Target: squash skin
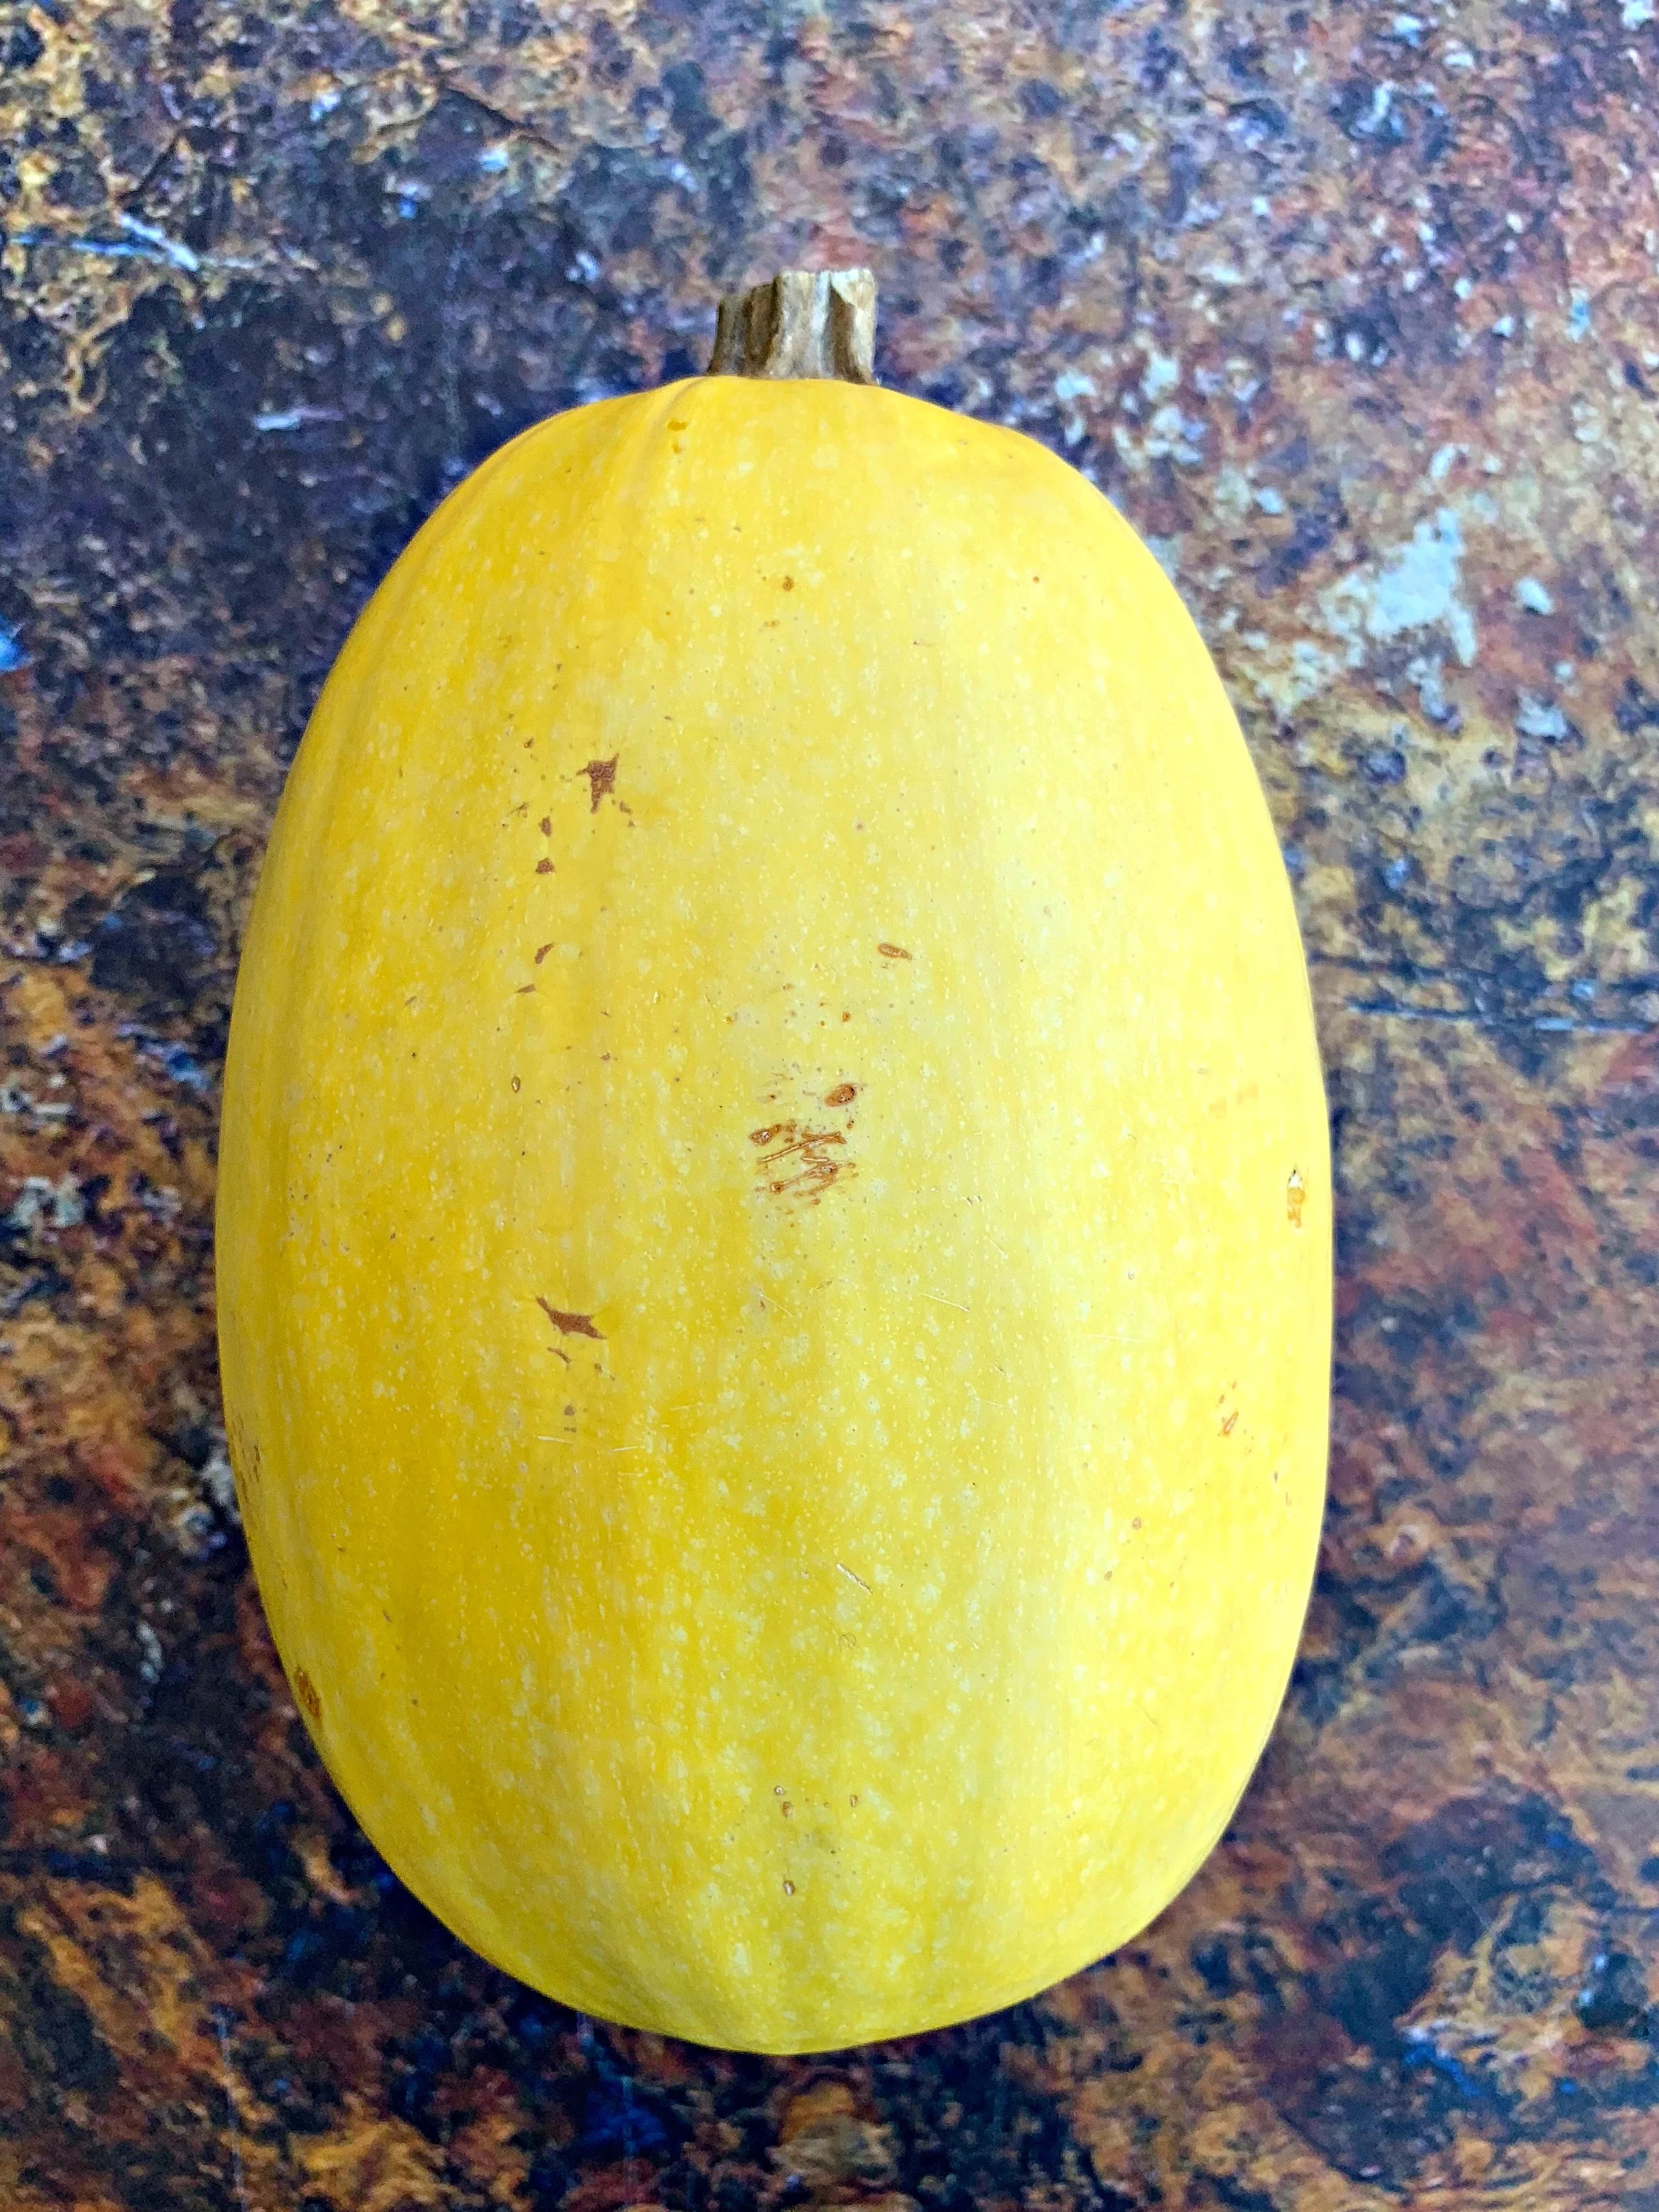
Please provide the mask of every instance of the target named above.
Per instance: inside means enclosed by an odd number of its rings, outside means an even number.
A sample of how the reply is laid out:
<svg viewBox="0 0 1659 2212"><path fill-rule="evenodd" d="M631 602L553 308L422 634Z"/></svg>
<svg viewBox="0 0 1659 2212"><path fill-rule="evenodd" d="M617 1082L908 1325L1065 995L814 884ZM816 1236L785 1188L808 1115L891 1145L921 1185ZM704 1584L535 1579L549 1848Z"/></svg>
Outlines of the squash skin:
<svg viewBox="0 0 1659 2212"><path fill-rule="evenodd" d="M834 2048L957 2021L1035 1993L1128 1939L1182 1888L1223 1830L1273 1725L1306 1607L1322 1511L1331 1322L1331 1186L1322 1087L1303 951L1267 807L1221 685L1176 595L1133 532L1077 473L1029 440L876 388L708 377L554 417L495 454L429 519L363 614L327 683L283 795L243 951L226 1071L218 1226L221 1358L232 1455L252 1558L277 1649L325 1764L392 1868L469 1944L551 1996L605 2018L718 2045L781 2053Z"/></svg>

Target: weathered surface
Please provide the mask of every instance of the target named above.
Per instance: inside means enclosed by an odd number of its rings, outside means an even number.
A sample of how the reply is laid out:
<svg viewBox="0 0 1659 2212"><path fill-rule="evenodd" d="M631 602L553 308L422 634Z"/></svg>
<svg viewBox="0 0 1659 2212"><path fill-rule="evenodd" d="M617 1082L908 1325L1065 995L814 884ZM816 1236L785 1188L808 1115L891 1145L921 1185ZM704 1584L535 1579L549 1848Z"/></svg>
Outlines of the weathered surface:
<svg viewBox="0 0 1659 2212"><path fill-rule="evenodd" d="M1270 9L1052 0L1016 5L494 4L229 10L210 0L55 0L0 13L3 1024L0 1691L0 2196L24 2209L769 2206L1254 2207L1659 2207L1652 1942L1659 1916L1659 1516L1654 1503L1659 1328L1659 638L1645 604L1659 483L1658 27L1644 0ZM702 366L718 294L778 266L869 261L882 283L881 379L1029 428L1085 466L1160 547L1217 648L1290 849L1318 990L1339 1146L1342 1323L1325 1569L1291 1707L1232 1833L1187 1896L1130 1951L1014 2015L834 2063L730 2060L588 2027L464 1957L387 1877L321 1782L269 1651L230 1509L213 1368L210 1237L215 1090L241 916L286 758L352 613L419 517L468 465L540 412Z"/></svg>

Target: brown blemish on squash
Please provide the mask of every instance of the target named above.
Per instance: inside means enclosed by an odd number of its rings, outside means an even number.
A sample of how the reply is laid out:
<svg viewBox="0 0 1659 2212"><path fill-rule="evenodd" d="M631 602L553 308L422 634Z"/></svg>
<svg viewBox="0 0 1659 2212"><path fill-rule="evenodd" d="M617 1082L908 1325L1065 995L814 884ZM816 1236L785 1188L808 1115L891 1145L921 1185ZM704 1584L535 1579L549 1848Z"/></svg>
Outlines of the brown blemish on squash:
<svg viewBox="0 0 1659 2212"><path fill-rule="evenodd" d="M884 941L878 944L877 949L879 954L890 959L911 960L913 956L908 950L893 944Z"/></svg>
<svg viewBox="0 0 1659 2212"><path fill-rule="evenodd" d="M1220 1423L1220 1433L1224 1437L1231 1435L1238 1419L1238 1413L1237 1407Z"/></svg>
<svg viewBox="0 0 1659 2212"><path fill-rule="evenodd" d="M830 1107L843 1106L851 1103L857 1095L856 1086L849 1082L840 1085L826 1095L824 1103Z"/></svg>
<svg viewBox="0 0 1659 2212"><path fill-rule="evenodd" d="M1287 1218L1292 1229L1300 1230L1303 1225L1303 1215L1306 1193L1298 1169L1292 1168L1286 1187L1286 1210Z"/></svg>
<svg viewBox="0 0 1659 2212"><path fill-rule="evenodd" d="M547 836L551 834L551 821L550 815L542 817L538 825L541 834Z"/></svg>
<svg viewBox="0 0 1659 2212"><path fill-rule="evenodd" d="M603 798L614 793L619 754L606 761L592 760L578 772L589 779L591 800L590 811L597 811Z"/></svg>
<svg viewBox="0 0 1659 2212"><path fill-rule="evenodd" d="M554 866L550 859L544 857L538 862L535 872L538 875L544 875L555 872Z"/></svg>
<svg viewBox="0 0 1659 2212"><path fill-rule="evenodd" d="M261 1451L257 1440L251 1437L240 1416L233 1413L227 1419L227 1447L236 1483L244 1500L250 1502L258 1488L262 1468Z"/></svg>
<svg viewBox="0 0 1659 2212"><path fill-rule="evenodd" d="M787 592L791 592L794 587L793 580L792 576L786 574L781 580L781 589Z"/></svg>
<svg viewBox="0 0 1659 2212"><path fill-rule="evenodd" d="M540 965L544 961L547 954L552 948L552 941L538 947L533 957L534 964Z"/></svg>
<svg viewBox="0 0 1659 2212"><path fill-rule="evenodd" d="M756 1165L768 1194L799 1197L815 1204L839 1178L849 1176L855 1171L852 1161L830 1156L830 1147L844 1147L847 1140L842 1133L804 1127L793 1119L749 1133L751 1143L774 1148L764 1151ZM787 1164L783 1173L777 1172L781 1164Z"/></svg>
<svg viewBox="0 0 1659 2212"><path fill-rule="evenodd" d="M304 1666L295 1668L293 1683L296 1700L313 1727L320 1726L322 1718L322 1699L311 1677Z"/></svg>
<svg viewBox="0 0 1659 2212"><path fill-rule="evenodd" d="M591 1316L555 1309L545 1297L538 1294L535 1301L562 1334L576 1334L601 1341L605 1340L601 1333L597 1328Z"/></svg>

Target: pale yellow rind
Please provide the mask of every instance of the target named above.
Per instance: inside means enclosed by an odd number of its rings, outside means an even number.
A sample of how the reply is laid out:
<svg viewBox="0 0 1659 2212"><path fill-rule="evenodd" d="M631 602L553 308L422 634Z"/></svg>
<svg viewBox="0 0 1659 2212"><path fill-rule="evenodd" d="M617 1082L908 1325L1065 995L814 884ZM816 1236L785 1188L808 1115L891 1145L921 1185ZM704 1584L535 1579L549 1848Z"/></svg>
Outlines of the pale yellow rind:
<svg viewBox="0 0 1659 2212"><path fill-rule="evenodd" d="M1330 1184L1322 1081L1295 916L1263 798L1219 683L1174 591L1127 526L1078 474L1027 440L877 389L710 378L562 416L498 453L425 526L357 625L316 710L284 796L243 956L226 1083L218 1247L225 1396L249 1541L276 1642L331 1771L392 1866L470 1943L574 2007L708 2042L775 2051L830 2047L945 2023L1024 1996L1117 1946L1170 1899L1220 1833L1282 1697L1310 1586L1322 1500L1330 1323Z"/></svg>

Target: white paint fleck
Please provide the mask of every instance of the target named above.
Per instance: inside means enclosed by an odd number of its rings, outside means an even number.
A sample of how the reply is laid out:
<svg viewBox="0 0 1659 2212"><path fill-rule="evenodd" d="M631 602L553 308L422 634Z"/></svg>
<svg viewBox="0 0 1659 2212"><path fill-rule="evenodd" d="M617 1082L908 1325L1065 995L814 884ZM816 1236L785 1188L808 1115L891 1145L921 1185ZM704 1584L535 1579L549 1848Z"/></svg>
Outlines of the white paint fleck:
<svg viewBox="0 0 1659 2212"><path fill-rule="evenodd" d="M1552 595L1540 580L1529 575L1518 580L1514 588L1516 600L1523 610L1543 616L1553 613L1554 604Z"/></svg>
<svg viewBox="0 0 1659 2212"><path fill-rule="evenodd" d="M1552 742L1560 742L1570 733L1566 718L1559 705L1539 700L1523 691L1520 696L1515 726L1522 734Z"/></svg>
<svg viewBox="0 0 1659 2212"><path fill-rule="evenodd" d="M301 404L286 409L258 413L252 418L252 427L258 433L282 433L295 430L313 422L333 422L343 419L339 409L318 407Z"/></svg>
<svg viewBox="0 0 1659 2212"><path fill-rule="evenodd" d="M1463 544L1456 514L1443 507L1432 521L1419 521L1410 541L1396 550L1368 588L1363 579L1346 580L1327 595L1328 612L1334 614L1343 599L1358 605L1364 635L1382 641L1423 628L1444 628L1462 665L1470 665L1476 657L1477 641L1472 617L1459 596ZM1330 625L1340 634L1344 625L1335 619Z"/></svg>
<svg viewBox="0 0 1659 2212"><path fill-rule="evenodd" d="M6 1218L9 1227L23 1235L41 1225L56 1230L77 1226L85 1219L85 1204L73 1175L65 1175L57 1183L38 1175L25 1178L20 1194Z"/></svg>
<svg viewBox="0 0 1659 2212"><path fill-rule="evenodd" d="M1181 378L1181 366L1177 357L1153 350L1149 356L1141 382L1142 392L1149 401L1157 401L1164 398L1178 387Z"/></svg>
<svg viewBox="0 0 1659 2212"><path fill-rule="evenodd" d="M128 213L123 213L118 219L120 228L153 249L163 259L189 273L198 273L203 264L198 254L188 246Z"/></svg>
<svg viewBox="0 0 1659 2212"><path fill-rule="evenodd" d="M1622 0L1621 11L1621 21L1624 27L1630 29L1638 29L1654 21L1656 14L1655 0Z"/></svg>
<svg viewBox="0 0 1659 2212"><path fill-rule="evenodd" d="M234 1471L224 1444L217 1442L200 1472L199 1480L216 1509L234 1523L240 1525L240 1516Z"/></svg>

